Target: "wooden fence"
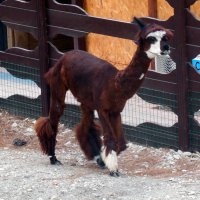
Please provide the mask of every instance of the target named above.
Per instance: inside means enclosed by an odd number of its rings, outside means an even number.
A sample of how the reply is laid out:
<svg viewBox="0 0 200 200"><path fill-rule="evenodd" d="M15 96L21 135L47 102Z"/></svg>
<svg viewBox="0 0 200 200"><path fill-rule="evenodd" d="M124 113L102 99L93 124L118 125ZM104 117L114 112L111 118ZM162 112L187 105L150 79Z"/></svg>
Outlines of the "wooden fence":
<svg viewBox="0 0 200 200"><path fill-rule="evenodd" d="M166 21L161 21L154 18L143 18L147 22L154 22L170 29L174 32L174 39L172 42L172 58L176 63L176 69L171 73L166 75L157 73L153 71L149 71L142 87L138 92L138 95L148 102L168 106L178 117L178 122L171 127L164 127L151 123L144 123L136 127L124 127L126 132L133 141L149 144L156 144L156 146L164 146L186 150L200 150L200 128L198 123L194 116L196 112L200 109L200 78L198 74L191 65L191 60L200 53L200 41L199 37L200 33L200 22L189 10L190 6L196 2L195 0L166 0L173 9L175 14ZM42 114L47 116L49 108L49 89L43 79L43 75L62 54L56 48L52 43L52 39L58 34L69 36L73 38L75 49L84 49L85 47L83 38L89 33L95 33L132 40L134 40L138 30L136 25L126 22L108 19L100 18L88 15L81 7L84 1L73 0L69 2L72 4L59 4L54 0L37 0L23 1L5 0L0 5L0 20L8 27L29 33L38 41L37 47L33 50L29 51L15 47L4 51L0 51L0 59L1 63L10 63L14 66L7 64L3 66L11 73L18 77L34 78L24 73L21 66L28 66L40 73L40 79L36 81L41 88L41 95L38 99L41 104ZM8 99L1 99L0 106L4 108ZM14 65L18 65L18 70L15 69ZM19 101L24 98L17 96Z"/></svg>

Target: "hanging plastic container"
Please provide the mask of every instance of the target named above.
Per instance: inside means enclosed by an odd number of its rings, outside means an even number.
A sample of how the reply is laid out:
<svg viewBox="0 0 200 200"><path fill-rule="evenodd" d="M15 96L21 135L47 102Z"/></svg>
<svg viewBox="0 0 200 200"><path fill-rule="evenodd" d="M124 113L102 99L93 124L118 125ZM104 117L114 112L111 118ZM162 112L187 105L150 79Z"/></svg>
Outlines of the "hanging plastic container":
<svg viewBox="0 0 200 200"><path fill-rule="evenodd" d="M200 74L200 53L198 56L193 59L192 60L192 65L199 74Z"/></svg>

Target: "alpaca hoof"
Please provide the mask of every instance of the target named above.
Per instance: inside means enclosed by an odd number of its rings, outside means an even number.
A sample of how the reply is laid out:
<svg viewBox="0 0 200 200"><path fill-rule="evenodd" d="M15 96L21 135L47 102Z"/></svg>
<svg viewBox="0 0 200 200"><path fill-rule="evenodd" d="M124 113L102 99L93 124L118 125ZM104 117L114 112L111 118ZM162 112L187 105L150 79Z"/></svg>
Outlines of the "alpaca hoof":
<svg viewBox="0 0 200 200"><path fill-rule="evenodd" d="M110 173L110 176L115 177L119 177L120 175L118 171L119 170L115 171L111 171Z"/></svg>
<svg viewBox="0 0 200 200"><path fill-rule="evenodd" d="M56 156L52 156L51 158L50 156L50 163L53 165L62 165L62 163L58 160L57 160Z"/></svg>
<svg viewBox="0 0 200 200"><path fill-rule="evenodd" d="M100 156L96 161L98 165L101 169L105 169L105 164Z"/></svg>

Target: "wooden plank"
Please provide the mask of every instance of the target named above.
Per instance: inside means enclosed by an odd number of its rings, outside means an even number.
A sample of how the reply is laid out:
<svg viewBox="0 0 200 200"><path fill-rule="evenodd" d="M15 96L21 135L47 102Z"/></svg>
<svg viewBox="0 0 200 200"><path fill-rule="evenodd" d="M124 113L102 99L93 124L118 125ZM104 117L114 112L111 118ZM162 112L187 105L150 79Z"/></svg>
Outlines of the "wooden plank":
<svg viewBox="0 0 200 200"><path fill-rule="evenodd" d="M175 1L173 0L166 0L169 4L170 6L174 8L175 6Z"/></svg>
<svg viewBox="0 0 200 200"><path fill-rule="evenodd" d="M4 52L0 51L0 60L3 61L10 63L13 63L17 65L22 65L34 67L38 67L38 68L40 67L39 62L39 60L35 58L27 57L23 57L25 56L10 53L6 52Z"/></svg>
<svg viewBox="0 0 200 200"><path fill-rule="evenodd" d="M47 8L50 9L60 11L75 13L80 14L87 15L87 12L83 9L81 8L83 4L82 5L82 0L75 1L71 1L73 2L71 3L75 5L67 4L61 4L57 2L56 2L53 0L48 0L47 4Z"/></svg>
<svg viewBox="0 0 200 200"><path fill-rule="evenodd" d="M199 53L200 55L200 46L191 45L187 45L186 49L187 53L186 59L187 57L187 62L191 62L193 58L195 58Z"/></svg>
<svg viewBox="0 0 200 200"><path fill-rule="evenodd" d="M73 30L78 31L80 31L88 33L92 32L111 36L134 40L136 37L136 35L138 31L139 30L137 25L135 24L106 19L77 14L66 12L62 12L48 9L48 24L55 27L56 26ZM59 20L61 19L67 19L65 20Z"/></svg>
<svg viewBox="0 0 200 200"><path fill-rule="evenodd" d="M77 38L86 36L88 33L86 32L74 30L61 27L54 26L48 25L47 24L48 32L48 37L52 39L53 38L57 35L60 34L72 37L76 37Z"/></svg>
<svg viewBox="0 0 200 200"><path fill-rule="evenodd" d="M154 79L146 78L143 84L142 83L142 87L143 87L151 89L163 91L163 87L164 89L164 91L170 93L176 93L176 89L177 87L175 83L165 82L163 82L159 80Z"/></svg>
<svg viewBox="0 0 200 200"><path fill-rule="evenodd" d="M166 74L164 74L158 73L154 71L148 71L146 77L153 79L159 80L167 82L176 83L176 77L177 71L175 70L170 73Z"/></svg>
<svg viewBox="0 0 200 200"><path fill-rule="evenodd" d="M37 59L39 54L38 52L38 48L37 48L34 50L29 50L17 47L13 47L13 48L8 49L4 52L6 53L18 55L25 58L32 58Z"/></svg>
<svg viewBox="0 0 200 200"><path fill-rule="evenodd" d="M195 3L197 0L187 0L186 3L186 5L185 5L187 8L191 5Z"/></svg>
<svg viewBox="0 0 200 200"><path fill-rule="evenodd" d="M187 44L195 45L196 46L200 46L200 42L199 38L200 34L200 28L198 27L199 28L188 26L190 27L186 27L186 31L187 39L186 37L187 41Z"/></svg>
<svg viewBox="0 0 200 200"><path fill-rule="evenodd" d="M29 27L37 27L37 20L36 22L37 16L37 12L32 10L27 10L19 8L11 7L4 6L0 4L0 18L2 22L6 22L11 24L15 24L19 26L21 25Z"/></svg>
<svg viewBox="0 0 200 200"><path fill-rule="evenodd" d="M32 34L35 39L38 39L38 29L35 27L30 27L25 25L13 23L11 22L4 21L4 24L9 28L23 32L29 33Z"/></svg>
<svg viewBox="0 0 200 200"><path fill-rule="evenodd" d="M3 4L2 2L0 6L3 5L9 7L21 8L24 9L35 10L36 6L35 3L36 2L32 0L29 2L23 1L17 0L19 1L14 0L16 1L11 0L7 0L3 2Z"/></svg>
<svg viewBox="0 0 200 200"><path fill-rule="evenodd" d="M195 81L191 80L189 80L189 90L193 92L200 92L200 82Z"/></svg>
<svg viewBox="0 0 200 200"><path fill-rule="evenodd" d="M58 51L56 47L50 42L48 42L48 47L49 55L50 59L58 60L63 54L62 52Z"/></svg>
<svg viewBox="0 0 200 200"><path fill-rule="evenodd" d="M200 84L200 75L194 68L191 63L188 63L187 65L188 69L188 73L189 81L194 81L192 82L198 83L199 82ZM200 92L200 88L199 86L198 92Z"/></svg>
<svg viewBox="0 0 200 200"><path fill-rule="evenodd" d="M151 89L163 91L163 87L164 89L164 91L171 93L176 93L176 87L177 89L176 82L176 75L177 73L175 69L174 71L168 74L160 74L153 71L148 71L147 75L142 85L142 87L148 88Z"/></svg>
<svg viewBox="0 0 200 200"><path fill-rule="evenodd" d="M187 26L196 27L200 27L200 22L196 16L191 12L188 10L186 10L186 14Z"/></svg>

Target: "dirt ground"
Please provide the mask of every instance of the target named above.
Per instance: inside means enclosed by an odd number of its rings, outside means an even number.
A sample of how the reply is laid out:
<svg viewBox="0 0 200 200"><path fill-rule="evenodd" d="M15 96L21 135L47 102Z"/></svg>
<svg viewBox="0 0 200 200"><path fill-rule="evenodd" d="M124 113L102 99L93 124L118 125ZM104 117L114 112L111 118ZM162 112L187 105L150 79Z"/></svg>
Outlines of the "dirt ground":
<svg viewBox="0 0 200 200"><path fill-rule="evenodd" d="M200 199L200 153L195 153L176 151L168 149L147 147L131 143L128 144L129 148L119 156L119 170L122 175L118 178L109 177L107 169L99 169L93 161L87 161L80 150L72 130L67 129L64 125L59 125L59 133L57 139L56 153L58 158L63 164L62 166L50 166L48 158L41 153L38 141L33 128L35 120L31 119L25 119L11 115L0 110L0 195L0 200L20 199L41 200L49 199L53 200L62 199L100 199L104 200L109 199L134 199L138 200L143 199L157 199L186 199ZM28 143L20 147L16 147L12 142L17 138L24 140Z"/></svg>

